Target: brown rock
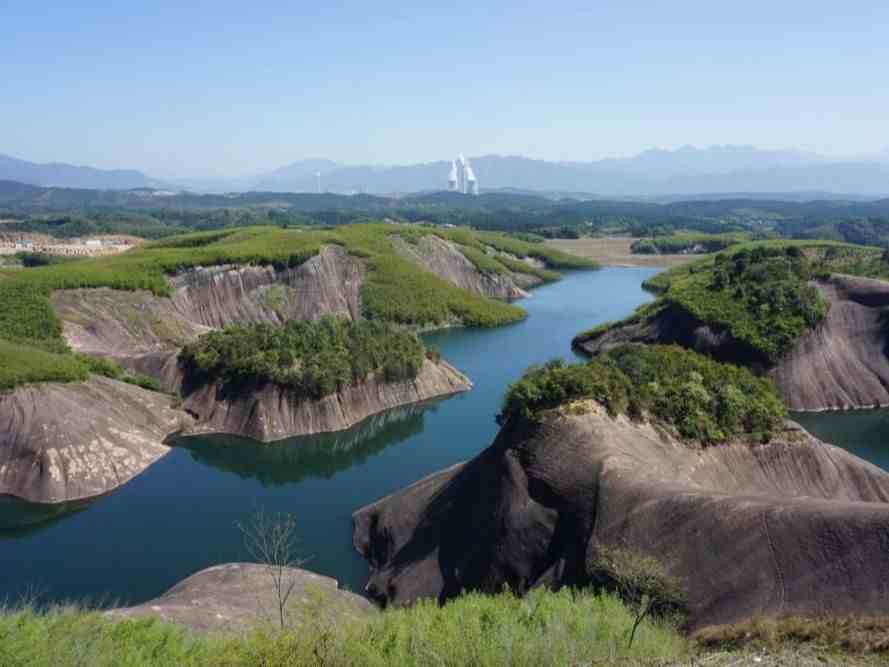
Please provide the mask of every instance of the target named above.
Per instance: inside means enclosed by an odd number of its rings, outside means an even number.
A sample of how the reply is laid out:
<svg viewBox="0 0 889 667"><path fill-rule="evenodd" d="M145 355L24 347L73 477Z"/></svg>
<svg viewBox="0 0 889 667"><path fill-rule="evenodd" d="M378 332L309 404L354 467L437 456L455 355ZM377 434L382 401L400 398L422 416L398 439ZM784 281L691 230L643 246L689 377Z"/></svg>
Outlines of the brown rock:
<svg viewBox="0 0 889 667"><path fill-rule="evenodd" d="M432 272L440 278L458 287L488 297L512 300L527 297L528 293L517 285L511 274L490 274L482 272L460 252L457 245L434 235L422 236L415 244L397 238L394 242L397 251L425 270Z"/></svg>
<svg viewBox="0 0 889 667"><path fill-rule="evenodd" d="M191 429L192 433L223 433L239 435L266 442L292 437L347 429L371 415L393 408L469 390L472 385L468 378L445 361L436 363L426 360L417 377L411 380L388 383L372 379L346 388L317 400L295 397L292 391L270 383L250 391L239 391L230 397L219 385L211 384L195 389L185 399L184 408L199 417L198 423Z"/></svg>
<svg viewBox="0 0 889 667"><path fill-rule="evenodd" d="M833 614L886 615L889 608L889 474L840 449L822 443L792 423L768 444L729 443L701 450L691 448L652 426L610 416L590 401L574 414L550 413L541 425L509 424L492 445L473 460L440 472L354 513L354 545L371 563L368 594L384 603L404 604L425 596L445 600L466 590L499 591L506 585L520 592L539 585L586 585L595 574L592 565L599 545L616 546L656 558L688 586L691 627L738 621L754 615Z"/></svg>
<svg viewBox="0 0 889 667"><path fill-rule="evenodd" d="M163 443L168 436L185 428L191 423L187 414L172 407L171 397L103 377L94 376L82 383L28 385L0 395L0 495L12 495L32 502L60 503L104 494L127 482L169 451Z"/></svg>
<svg viewBox="0 0 889 667"><path fill-rule="evenodd" d="M152 617L163 621L177 623L199 632L244 630L261 623L279 623L278 600L271 576L263 565L248 563L231 563L207 568L182 581L158 598L137 606L111 610L106 614L113 618L131 618ZM376 612L376 608L365 598L340 589L336 580L297 568L288 568L284 575L284 583L296 582L288 602L286 624L298 626L308 621L342 622L368 616Z"/></svg>

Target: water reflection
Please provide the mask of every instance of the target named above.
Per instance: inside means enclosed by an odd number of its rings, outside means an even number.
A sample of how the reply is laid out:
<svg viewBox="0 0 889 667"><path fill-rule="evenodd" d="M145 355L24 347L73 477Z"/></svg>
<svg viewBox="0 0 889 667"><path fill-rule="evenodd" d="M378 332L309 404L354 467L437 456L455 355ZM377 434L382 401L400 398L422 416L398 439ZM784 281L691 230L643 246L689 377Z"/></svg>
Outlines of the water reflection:
<svg viewBox="0 0 889 667"><path fill-rule="evenodd" d="M252 439L229 435L211 435L180 438L173 442L174 446L188 450L194 460L221 471L233 473L243 479L256 479L264 486L278 486L302 481L309 478L330 479L337 473L346 470L391 446L423 433L425 412L436 410L442 399L393 409L370 417L351 429L332 433L297 437L269 444L258 443Z"/></svg>
<svg viewBox="0 0 889 667"><path fill-rule="evenodd" d="M12 497L6 496L0 496L0 540L24 537L52 526L69 516L87 509L95 499L86 500L55 504L35 504Z"/></svg>

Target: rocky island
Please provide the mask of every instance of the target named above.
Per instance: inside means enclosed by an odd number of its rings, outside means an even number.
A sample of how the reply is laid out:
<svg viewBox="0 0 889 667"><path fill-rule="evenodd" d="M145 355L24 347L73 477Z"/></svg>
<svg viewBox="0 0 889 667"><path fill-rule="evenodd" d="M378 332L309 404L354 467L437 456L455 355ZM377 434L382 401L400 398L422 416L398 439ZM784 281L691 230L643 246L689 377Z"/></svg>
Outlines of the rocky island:
<svg viewBox="0 0 889 667"><path fill-rule="evenodd" d="M332 229L256 227L190 234L152 243L119 255L23 270L0 277L0 425L0 493L38 502L61 502L103 494L124 483L165 453L168 435L219 432L246 436L262 442L347 428L382 410L468 390L470 381L433 351L425 351L413 331L446 326L498 326L524 317L523 310L505 301L526 296L525 288L559 277L554 268L593 268L590 262L502 234L395 224L358 224ZM304 325L288 351L261 346L292 325ZM231 353L237 339L239 354L222 354L223 362L206 365L208 351ZM330 377L310 376L306 365L334 369ZM299 338L328 341L319 347L294 343Z"/></svg>
<svg viewBox="0 0 889 667"><path fill-rule="evenodd" d="M880 249L823 242L775 242L742 245L710 258L658 275L647 284L660 295L624 321L602 325L575 337L574 348L591 356L624 343L674 343L709 354L722 361L739 364L774 378L787 407L798 412L889 406L889 360L886 355L887 335L884 310L889 304L889 263Z"/></svg>

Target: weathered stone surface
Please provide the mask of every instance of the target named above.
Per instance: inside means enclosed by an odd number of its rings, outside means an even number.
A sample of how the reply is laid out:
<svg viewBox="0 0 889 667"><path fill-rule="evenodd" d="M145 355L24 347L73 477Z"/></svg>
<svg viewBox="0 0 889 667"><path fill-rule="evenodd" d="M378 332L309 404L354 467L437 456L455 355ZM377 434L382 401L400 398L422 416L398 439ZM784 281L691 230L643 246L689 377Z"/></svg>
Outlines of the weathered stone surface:
<svg viewBox="0 0 889 667"><path fill-rule="evenodd" d="M791 410L822 410L885 406L889 405L889 314L889 282L845 276L834 276L831 280L817 283L818 290L830 304L830 309L824 322L815 330L805 333L771 373Z"/></svg>
<svg viewBox="0 0 889 667"><path fill-rule="evenodd" d="M277 270L273 267L253 266L219 266L190 269L170 278L174 291L173 302L176 310L192 321L208 327L219 328L231 323L258 322L281 323L291 319L312 320L331 314L357 319L361 315L359 293L366 272L363 260L352 256L341 246L323 246L319 254L293 269Z"/></svg>
<svg viewBox="0 0 889 667"><path fill-rule="evenodd" d="M282 322L292 319L316 320L325 315L339 315L355 319L360 317L359 291L366 273L363 261L350 255L340 246L324 246L318 255L291 269L279 270L269 266L219 266L190 269L170 278L173 298L158 297L146 291L124 291L105 288L54 291L51 298L54 309L63 321L66 340L73 350L123 359L178 349L188 342L209 331L233 323Z"/></svg>
<svg viewBox="0 0 889 667"><path fill-rule="evenodd" d="M182 581L158 598L137 606L111 610L106 614L114 618L154 617L166 622L173 622L201 632L214 631L226 632L247 629L258 624L268 623L279 624L278 601L272 578L264 565L249 563L231 563L207 568ZM376 607L365 598L340 589L336 580L297 568L288 568L283 576L285 584L296 583L288 601L285 623L290 627L297 627L307 622L316 623L320 620L332 622L352 620L376 613Z"/></svg>
<svg viewBox="0 0 889 667"><path fill-rule="evenodd" d="M539 426L507 425L492 445L473 460L440 472L354 513L354 545L371 563L368 594L384 603L408 603L423 596L445 600L465 590L500 591L505 584L520 592L537 585L585 585L594 575L593 565L599 545L616 546L657 558L688 585L691 627L738 621L755 615L830 614L889 614L889 474L836 447L824 444L789 422L784 432L767 444L734 443L694 450L650 425L607 416L595 403L585 402L574 414L550 413Z"/></svg>
<svg viewBox="0 0 889 667"><path fill-rule="evenodd" d="M106 288L57 290L51 294L52 307L63 322L65 342L75 351L93 354L119 357L148 354L177 349L211 329L190 319L176 309L172 300L158 297L147 291L125 291Z"/></svg>
<svg viewBox="0 0 889 667"><path fill-rule="evenodd" d="M188 394L184 402L184 409L198 416L199 420L191 430L192 433L226 433L240 435L266 442L292 437L347 429L370 416L388 409L469 390L472 386L468 378L445 361L436 363L426 360L417 377L411 380L387 383L371 379L317 400L296 399L290 390L271 384L258 387L251 391L239 391L229 397L216 383L197 388Z"/></svg>
<svg viewBox="0 0 889 667"><path fill-rule="evenodd" d="M788 353L772 366L764 356L730 335L698 321L681 308L670 305L649 318L620 325L575 346L580 350L593 355L624 343L676 343L711 355L718 360L746 365L759 372L767 372L773 376L788 407L793 410L808 411L875 407L889 405L889 323L886 308L889 304L889 282L870 279L836 275L814 284L830 305L827 317L819 326L800 337Z"/></svg>
<svg viewBox="0 0 889 667"><path fill-rule="evenodd" d="M172 397L106 378L95 376L83 383L27 385L0 395L0 495L12 495L32 502L57 503L86 498L106 493L123 484L168 452L164 442L167 436L188 427L190 419L185 413L172 407Z"/></svg>
<svg viewBox="0 0 889 667"><path fill-rule="evenodd" d="M517 285L511 274L488 274L482 272L460 252L456 244L432 235L421 237L415 244L400 240L395 242L396 249L404 256L413 261L422 268L459 287L485 296L510 300L527 297L528 293Z"/></svg>

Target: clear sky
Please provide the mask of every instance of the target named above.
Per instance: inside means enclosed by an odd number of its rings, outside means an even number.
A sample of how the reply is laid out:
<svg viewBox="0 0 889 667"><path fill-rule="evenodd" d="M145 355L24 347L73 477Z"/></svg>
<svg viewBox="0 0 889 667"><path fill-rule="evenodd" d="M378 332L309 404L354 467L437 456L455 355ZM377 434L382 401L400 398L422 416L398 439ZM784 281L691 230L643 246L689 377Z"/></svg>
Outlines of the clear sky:
<svg viewBox="0 0 889 667"><path fill-rule="evenodd" d="M683 145L748 144L771 148L796 147L835 155L879 151L889 145L889 2L798 0L599 2L450 2L424 8L415 2L264 2L84 1L52 2L4 0L0 12L0 152L27 159L138 168L160 175L238 176L269 169L303 158L324 157L348 163L406 163L448 158L457 152L518 154L549 159L586 160Z"/></svg>

